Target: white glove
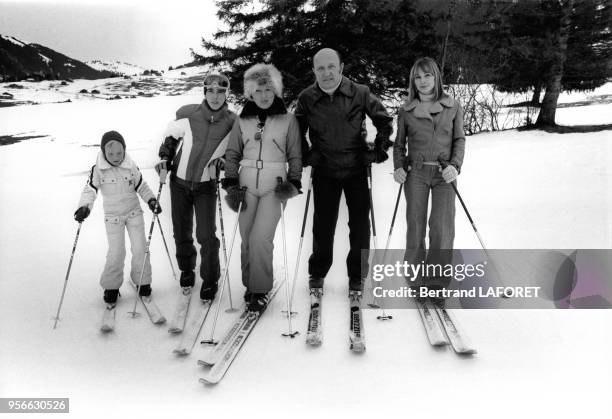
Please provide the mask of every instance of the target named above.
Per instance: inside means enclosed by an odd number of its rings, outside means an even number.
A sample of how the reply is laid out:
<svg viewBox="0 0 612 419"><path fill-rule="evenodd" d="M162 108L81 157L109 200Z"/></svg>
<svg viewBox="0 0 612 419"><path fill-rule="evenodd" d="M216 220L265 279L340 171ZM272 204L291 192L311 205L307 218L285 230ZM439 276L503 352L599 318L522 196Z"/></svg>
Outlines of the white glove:
<svg viewBox="0 0 612 419"><path fill-rule="evenodd" d="M167 162L166 160L162 160L155 165L155 169L158 174L163 170L163 171L167 171Z"/></svg>
<svg viewBox="0 0 612 419"><path fill-rule="evenodd" d="M455 166L449 164L447 167L442 170L442 175L446 183L450 183L456 180L458 175L458 172Z"/></svg>
<svg viewBox="0 0 612 419"><path fill-rule="evenodd" d="M406 181L407 175L407 171L402 168L398 168L393 172L394 180L398 183L403 183ZM411 168L409 165L408 170L409 172Z"/></svg>

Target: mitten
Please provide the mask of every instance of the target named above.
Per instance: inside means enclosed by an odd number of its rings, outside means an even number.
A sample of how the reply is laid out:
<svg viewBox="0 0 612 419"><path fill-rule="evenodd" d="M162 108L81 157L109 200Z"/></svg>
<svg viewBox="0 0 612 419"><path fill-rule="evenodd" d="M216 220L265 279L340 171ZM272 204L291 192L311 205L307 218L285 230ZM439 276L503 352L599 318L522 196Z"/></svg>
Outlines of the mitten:
<svg viewBox="0 0 612 419"><path fill-rule="evenodd" d="M246 203L244 199L245 197L245 192L246 188L242 188L236 185L227 188L227 194L225 200L228 205L233 211L237 212L242 202L242 207L241 211L244 211L246 208Z"/></svg>
<svg viewBox="0 0 612 419"><path fill-rule="evenodd" d="M74 215L74 219L78 222L82 222L88 217L90 213L90 209L86 206L82 206L75 211Z"/></svg>
<svg viewBox="0 0 612 419"><path fill-rule="evenodd" d="M298 180L289 180L278 183L275 189L275 195L280 201L285 201L301 193L301 182Z"/></svg>
<svg viewBox="0 0 612 419"><path fill-rule="evenodd" d="M226 177L226 178L221 179L221 185L224 190L228 191L230 187L237 186L238 186L238 179L236 178L230 178Z"/></svg>
<svg viewBox="0 0 612 419"><path fill-rule="evenodd" d="M158 214L162 212L161 206L160 206L158 202L155 198L151 198L148 202L148 205L152 212L157 215Z"/></svg>

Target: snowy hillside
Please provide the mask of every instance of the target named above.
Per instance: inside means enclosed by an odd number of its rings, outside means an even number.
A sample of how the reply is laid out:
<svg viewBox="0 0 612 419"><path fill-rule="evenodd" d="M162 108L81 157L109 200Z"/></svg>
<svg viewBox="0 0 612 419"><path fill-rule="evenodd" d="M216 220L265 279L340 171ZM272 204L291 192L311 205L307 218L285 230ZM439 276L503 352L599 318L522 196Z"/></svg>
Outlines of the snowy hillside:
<svg viewBox="0 0 612 419"><path fill-rule="evenodd" d="M74 59L43 45L32 43L27 43L12 36L0 35L0 80L5 81L58 79L77 78L95 79L112 76L110 72L94 69L80 61Z"/></svg>
<svg viewBox="0 0 612 419"><path fill-rule="evenodd" d="M116 100L168 95L173 96L193 93L200 94L202 87L202 79L207 71L207 67L201 66L187 69L169 71L160 76L148 75L128 76L94 80L77 79L72 81L42 81L38 82L28 81L0 83L0 107L17 105L109 100Z"/></svg>
<svg viewBox="0 0 612 419"><path fill-rule="evenodd" d="M150 323L146 316L133 319L128 315L135 293L124 283L118 311L116 331L108 336L99 334L103 305L98 280L104 264L106 242L101 199L82 227L58 329L51 329L78 224L72 218L89 168L94 163L102 133L115 128L125 136L128 152L139 165L148 184L155 190L159 184L153 167L163 132L178 106L202 101L199 74L182 75L177 70L172 77L127 79L123 85L118 79L57 86L56 97L75 98L81 88L100 88L100 95L110 96L136 81L140 92L150 82L169 95L112 101L90 100L85 93L74 102L0 108L0 138L6 140L31 139L0 147L0 232L0 297L0 397L70 397L70 418L130 417L134 418L205 417L226 418L393 418L397 417L464 418L515 418L519 417L600 418L609 416L609 374L612 370L612 314L611 310L463 310L454 312L479 354L468 358L456 356L449 348L434 351L428 343L418 314L412 310L394 310L392 322L379 322L376 311L365 311L366 353L357 356L348 350L348 307L345 259L348 248L347 207L341 205L335 243L334 264L327 278L323 308L324 345L313 350L304 344L308 307L306 265L312 244L311 217L307 229L295 298L294 327L302 333L293 340L281 337L288 324L280 312L284 307L284 289L278 294L221 384L208 388L197 382L203 370L195 364L206 350L198 344L190 356L178 359L171 351L181 339ZM558 134L512 130L469 137L459 188L489 248L612 248L612 131L577 134ZM171 315L178 293L157 228L152 240L153 294L164 314ZM386 239L396 188L391 176L391 161L374 167L374 193L379 245ZM568 125L612 123L612 104L559 108L557 122ZM289 276L294 272L305 194L290 201L286 209ZM456 248L480 248L472 229L457 206ZM242 293L237 239L230 269L233 303L238 306ZM173 252L169 191L163 188L161 223ZM392 248L403 248L406 222L399 216L391 242ZM233 317L221 311L216 338L228 327ZM223 205L227 237L237 217ZM282 263L280 225L276 235L275 264ZM209 337L211 325L208 321L200 337ZM150 211L145 210L146 229L151 221ZM306 169L302 181L306 186L310 169ZM222 308L229 306L226 293Z"/></svg>
<svg viewBox="0 0 612 419"><path fill-rule="evenodd" d="M104 70L115 73L123 75L127 75L134 76L142 74L145 70L145 68L132 64L118 61L110 62L99 60L92 60L90 61L85 61L85 63L91 67L100 71Z"/></svg>

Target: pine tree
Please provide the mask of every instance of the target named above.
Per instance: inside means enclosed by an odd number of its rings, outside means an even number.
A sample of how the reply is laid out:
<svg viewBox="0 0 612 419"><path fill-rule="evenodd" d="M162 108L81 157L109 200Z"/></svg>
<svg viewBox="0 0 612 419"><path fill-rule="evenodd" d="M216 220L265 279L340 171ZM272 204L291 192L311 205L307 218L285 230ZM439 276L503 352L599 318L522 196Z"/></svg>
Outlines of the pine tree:
<svg viewBox="0 0 612 419"><path fill-rule="evenodd" d="M610 74L609 62L612 50L609 34L610 10L609 0L551 0L523 1L507 4L493 2L474 5L475 9L486 9L484 20L489 23L490 30L475 34L489 52L485 63L492 68L494 76L491 81L502 91L519 92L534 91L532 103L538 103L541 91L545 89L537 124L543 126L554 125L557 100L561 90L586 90L593 89L605 83Z"/></svg>
<svg viewBox="0 0 612 419"><path fill-rule="evenodd" d="M226 0L217 2L219 18L227 24L227 29L218 31L212 40L203 40L203 48L210 52L206 55L193 55L200 63L223 64L229 67L233 86L242 86L242 73L251 65L258 62L271 62L283 73L286 99L290 101L296 98L300 91L314 81L312 70L312 56L322 47L335 48L341 55L345 65L344 74L356 81L368 84L374 93L384 95L394 88L406 88L409 68L416 58L423 55L436 55L437 50L435 33L433 28L434 20L429 13L418 13L410 2L399 0L268 0L255 3L243 0ZM235 40L235 46L223 45L230 40Z"/></svg>

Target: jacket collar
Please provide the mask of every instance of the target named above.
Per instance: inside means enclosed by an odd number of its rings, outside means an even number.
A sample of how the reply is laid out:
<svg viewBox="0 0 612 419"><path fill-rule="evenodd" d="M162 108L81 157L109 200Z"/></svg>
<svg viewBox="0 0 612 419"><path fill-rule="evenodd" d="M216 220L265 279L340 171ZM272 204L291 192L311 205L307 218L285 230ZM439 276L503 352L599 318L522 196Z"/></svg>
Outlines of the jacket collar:
<svg viewBox="0 0 612 419"><path fill-rule="evenodd" d="M443 106L450 109L453 105L453 99L445 93L438 100L433 103L430 109L430 113L438 113L443 111ZM410 103L406 103L402 106L405 111L409 112L416 108L419 102L419 100L415 98Z"/></svg>
<svg viewBox="0 0 612 419"><path fill-rule="evenodd" d="M106 159L102 151L99 151L97 158L96 164L98 168L103 170L112 168L117 167L127 169L132 168L133 162L129 155L128 155L126 151L123 162L118 166L114 166L109 163Z"/></svg>
<svg viewBox="0 0 612 419"><path fill-rule="evenodd" d="M356 88L355 90L354 84L351 80L344 76L342 76L342 80L340 84L334 93L334 95L338 93L342 94L348 97L354 97ZM328 96L328 94L322 91L319 87L317 81L310 87L314 100L317 101L324 97Z"/></svg>
<svg viewBox="0 0 612 419"><path fill-rule="evenodd" d="M240 118L263 115L267 116L284 114L288 113L286 107L282 99L277 96L275 96L274 100L271 106L265 110L260 108L256 105L254 101L247 101L244 106L240 114Z"/></svg>
<svg viewBox="0 0 612 419"><path fill-rule="evenodd" d="M205 120L211 122L218 121L226 117L228 113L228 108L227 101L217 110L215 111L210 108L205 99L198 107L195 112L200 114Z"/></svg>

